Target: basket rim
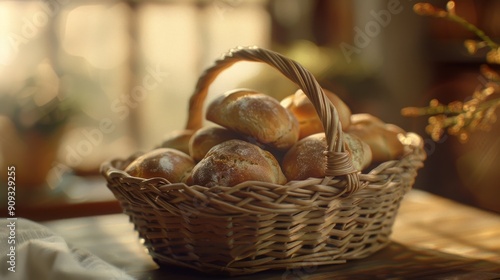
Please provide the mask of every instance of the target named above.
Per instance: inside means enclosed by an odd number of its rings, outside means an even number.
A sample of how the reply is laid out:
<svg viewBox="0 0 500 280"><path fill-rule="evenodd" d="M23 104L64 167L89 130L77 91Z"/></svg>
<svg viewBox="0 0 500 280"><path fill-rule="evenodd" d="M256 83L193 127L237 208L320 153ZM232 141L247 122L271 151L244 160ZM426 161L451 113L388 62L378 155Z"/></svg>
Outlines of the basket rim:
<svg viewBox="0 0 500 280"><path fill-rule="evenodd" d="M135 153L126 159L115 159L101 164L101 172L108 182L108 187L123 184L133 185L151 195L143 198L154 204L156 199L151 196L164 196L175 201L186 199L188 195L207 203L211 198L223 195L229 200L237 200L241 198L245 201L259 200L255 193L266 192L267 196L279 201L285 196L299 198L292 204L301 209L301 198L316 195L323 195L330 200L339 197L348 197L373 184L376 189L378 184L382 186L394 178L403 183L413 183L416 176L416 169L421 167L426 156L423 147L423 140L418 134L407 132L398 136L406 152L398 159L380 163L367 173L354 169L351 155L343 139L343 133L338 114L334 104L328 99L323 90L313 75L299 63L276 52L254 46L234 48L228 51L201 75L196 85L195 90L190 99L188 121L185 129L196 130L202 128L202 106L208 94L208 88L220 73L234 64L241 61L265 63L274 68L301 88L313 105L323 124L327 143L327 149L325 153L327 164L324 178L310 178L298 181L289 181L283 185L253 181L247 181L231 187L219 186L210 187L180 183L172 183L162 178L143 179L131 176L124 171L124 164L129 162L142 153ZM244 209L238 205L234 206L220 199L220 203L239 211ZM185 198L172 196L182 192ZM259 207L254 207L252 211L260 211ZM286 211L279 207L275 207L277 211ZM269 201L261 200L264 204Z"/></svg>
<svg viewBox="0 0 500 280"><path fill-rule="evenodd" d="M158 202L160 198L166 203L187 203L187 207L193 207L197 205L216 204L225 209L231 209L233 215L257 213L268 213L268 208L275 212L288 213L323 207L322 203L339 199L346 199L358 193L368 193L374 190L387 188L390 183L396 181L400 184L411 185L416 176L416 170L422 167L426 157L421 137L410 131L402 140L406 148L406 153L399 159L379 163L366 173L359 173L360 182L365 186L354 192L347 192L343 186L348 183L348 178L342 177L309 178L305 180L290 181L283 185L256 181L247 181L231 187L225 186L217 186L209 187L197 185L188 185L184 183L171 183L167 180L159 177L147 179L132 176L124 171L124 166L142 153L135 153L124 159L115 159L104 162L101 166L101 172L107 181L107 185L112 191L125 192L135 191L154 207L167 207L166 205L158 206ZM322 196L321 203L310 203L312 196ZM210 213L199 213L203 215L211 216L216 214ZM255 204L249 207L247 203ZM284 202L279 200L285 197Z"/></svg>

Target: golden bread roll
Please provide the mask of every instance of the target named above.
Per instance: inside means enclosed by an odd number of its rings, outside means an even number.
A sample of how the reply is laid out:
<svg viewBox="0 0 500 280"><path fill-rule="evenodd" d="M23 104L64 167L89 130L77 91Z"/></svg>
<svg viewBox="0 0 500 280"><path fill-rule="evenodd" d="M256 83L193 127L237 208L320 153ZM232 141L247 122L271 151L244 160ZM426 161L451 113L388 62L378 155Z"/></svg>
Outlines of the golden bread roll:
<svg viewBox="0 0 500 280"><path fill-rule="evenodd" d="M157 148L142 155L137 158L128 165L124 171L133 176L147 179L157 177L161 177L167 179L170 183L185 182L189 175L195 164L190 156L176 149L170 148Z"/></svg>
<svg viewBox="0 0 500 280"><path fill-rule="evenodd" d="M321 132L325 132L321 121L312 103L301 89L299 89L293 94L283 99L280 104L288 110L295 116L299 123L300 130L299 139L301 139L309 135ZM337 95L330 91L323 89L324 93L333 104L337 110L342 128L344 131L350 124L351 110Z"/></svg>
<svg viewBox="0 0 500 280"><path fill-rule="evenodd" d="M320 178L325 176L326 163L327 163L326 157L323 152L327 150L326 138L324 133L318 133L316 134L310 135L300 140L292 147L288 151L283 158L281 166L284 173L288 181L297 180L303 180L311 177Z"/></svg>
<svg viewBox="0 0 500 280"><path fill-rule="evenodd" d="M212 147L228 140L235 139L239 139L240 135L234 131L218 126L208 126L200 129L195 132L191 138L189 145L189 153L195 162L200 161Z"/></svg>
<svg viewBox="0 0 500 280"><path fill-rule="evenodd" d="M208 105L206 119L217 124L245 135L251 136L261 143L280 150L285 150L292 146L298 140L299 132L299 127L296 119L289 111L282 107L276 99L267 95L250 90L244 89L236 89L218 97Z"/></svg>
<svg viewBox="0 0 500 280"><path fill-rule="evenodd" d="M355 135L370 146L372 153L372 160L376 162L381 162L400 158L404 152L404 146L399 139L398 135L407 133L403 129L393 124L387 124L375 117L369 114L362 114L359 117L357 114L353 114L351 125L347 131L350 135Z"/></svg>
<svg viewBox="0 0 500 280"><path fill-rule="evenodd" d="M393 132L397 134L406 134L406 131L404 130L400 127L394 124L393 124L388 123L384 125L385 129L386 129Z"/></svg>
<svg viewBox="0 0 500 280"><path fill-rule="evenodd" d="M351 124L355 124L357 125L361 124L372 125L385 125L386 123L380 119L368 113L357 113L351 115Z"/></svg>
<svg viewBox="0 0 500 280"><path fill-rule="evenodd" d="M356 170L361 171L368 167L372 162L372 153L371 149L368 144L363 141L358 137L347 132L344 132L343 134L346 145L347 151L351 154L353 162L353 166Z"/></svg>
<svg viewBox="0 0 500 280"><path fill-rule="evenodd" d="M196 185L201 185L210 187L219 185L222 186L233 186L246 181L259 181L280 184L286 184L286 179L278 162L271 153L264 150L253 144L240 140L229 140L213 147L200 162L196 164L191 174L191 178L189 182Z"/></svg>
<svg viewBox="0 0 500 280"><path fill-rule="evenodd" d="M294 180L302 180L313 177L318 178L324 177L327 163L326 157L324 153L327 149L326 137L324 133L317 133L308 136L298 141L285 155L282 162L282 170L289 181ZM369 146L358 138L354 136L344 133L344 141L347 147L347 151L351 154L353 166L356 170L361 171L371 163L371 152Z"/></svg>
<svg viewBox="0 0 500 280"><path fill-rule="evenodd" d="M171 148L176 149L183 152L184 153L189 154L189 143L190 139L195 132L194 130L176 130L166 135L161 145L159 146L162 148Z"/></svg>

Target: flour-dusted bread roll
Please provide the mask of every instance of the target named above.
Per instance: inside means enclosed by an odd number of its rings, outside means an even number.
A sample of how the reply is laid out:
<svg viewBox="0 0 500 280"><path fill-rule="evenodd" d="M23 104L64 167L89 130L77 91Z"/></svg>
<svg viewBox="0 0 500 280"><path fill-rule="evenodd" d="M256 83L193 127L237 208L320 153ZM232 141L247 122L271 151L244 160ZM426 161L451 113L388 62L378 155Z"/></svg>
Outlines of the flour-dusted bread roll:
<svg viewBox="0 0 500 280"><path fill-rule="evenodd" d="M190 139L195 132L194 130L176 130L169 133L167 134L164 139L161 145L159 146L162 148L171 148L176 149L183 152L184 153L189 154L189 143Z"/></svg>
<svg viewBox="0 0 500 280"><path fill-rule="evenodd" d="M325 176L325 172L327 160L323 152L327 150L327 145L325 135L324 133L319 133L310 135L300 140L292 147L288 151L283 158L281 166L284 173L288 181L297 180L302 180L313 177L316 178L320 178Z"/></svg>
<svg viewBox="0 0 500 280"><path fill-rule="evenodd" d="M176 149L170 148L157 148L142 155L137 158L128 165L124 171L133 176L147 179L157 177L161 177L166 179L171 183L185 182L189 175L195 164L190 156Z"/></svg>
<svg viewBox="0 0 500 280"><path fill-rule="evenodd" d="M300 129L299 140L307 136L324 131L322 123L312 103L301 89L299 89L293 94L288 96L281 101L280 104L292 113L298 121ZM333 104L337 110L342 128L344 131L350 124L351 110L337 95L330 91L323 89L324 93Z"/></svg>
<svg viewBox="0 0 500 280"><path fill-rule="evenodd" d="M210 187L215 186L233 186L246 181L259 181L280 184L286 184L286 179L278 162L271 153L264 150L253 144L240 140L229 140L213 147L199 163L197 163L192 172L189 182L196 185L201 185Z"/></svg>
<svg viewBox="0 0 500 280"><path fill-rule="evenodd" d="M363 170L371 164L373 158L371 149L368 144L363 141L358 137L347 132L344 132L344 141L346 144L347 151L351 154L354 168L359 171Z"/></svg>
<svg viewBox="0 0 500 280"><path fill-rule="evenodd" d="M190 140L189 147L189 152L192 158L197 162L201 160L207 153L210 149L216 145L229 140L234 139L240 139L241 137L238 133L220 126L206 126L196 131L193 135Z"/></svg>
<svg viewBox="0 0 500 280"><path fill-rule="evenodd" d="M404 146L399 139L398 135L407 133L403 129L393 124L387 124L378 118L368 114L353 114L351 120L351 124L347 131L349 133L356 136L369 145L372 152L372 158L374 162L381 162L400 158L404 152Z"/></svg>
<svg viewBox="0 0 500 280"><path fill-rule="evenodd" d="M236 89L218 97L208 105L206 119L217 124L245 135L251 136L261 143L280 150L285 150L289 148L298 140L299 132L298 122L292 114L280 105L279 101L265 94L246 89Z"/></svg>
<svg viewBox="0 0 500 280"><path fill-rule="evenodd" d="M324 133L317 133L308 136L298 141L285 155L282 162L282 170L289 181L294 180L303 180L309 178L320 178L325 176L327 160L324 153L327 149L326 137ZM371 151L367 144L363 142L357 137L344 133L344 142L346 143L347 151L351 154L352 158L353 166L356 170L361 171L371 163Z"/></svg>

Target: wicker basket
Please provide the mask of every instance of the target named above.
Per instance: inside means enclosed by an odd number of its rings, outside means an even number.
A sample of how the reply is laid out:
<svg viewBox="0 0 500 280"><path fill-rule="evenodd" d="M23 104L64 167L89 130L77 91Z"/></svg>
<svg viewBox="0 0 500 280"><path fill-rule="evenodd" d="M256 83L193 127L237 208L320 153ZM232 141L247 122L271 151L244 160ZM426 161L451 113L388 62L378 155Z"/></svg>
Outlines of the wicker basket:
<svg viewBox="0 0 500 280"><path fill-rule="evenodd" d="M255 47L241 47L229 51L201 76L190 101L188 129L200 129L203 121L202 111L209 85L222 71L238 61L263 62L273 67L299 86L313 103L323 123L329 145L325 154L328 159L326 177L295 181L282 185L251 181L245 182L233 187L221 187L190 186L180 183L172 183L160 178L146 180L128 175L123 170L138 154L122 160L118 159L103 164L101 169L109 187L134 225L153 259L158 263L187 267L208 273L247 274L270 269L286 269L343 263L348 260L366 257L387 245L400 202L404 195L413 185L418 169L423 166L425 155L421 138L411 132L401 138L405 146L405 154L401 159L381 163L365 174L356 171L342 141L342 132L336 109L327 99L315 78L299 64L275 52Z"/></svg>

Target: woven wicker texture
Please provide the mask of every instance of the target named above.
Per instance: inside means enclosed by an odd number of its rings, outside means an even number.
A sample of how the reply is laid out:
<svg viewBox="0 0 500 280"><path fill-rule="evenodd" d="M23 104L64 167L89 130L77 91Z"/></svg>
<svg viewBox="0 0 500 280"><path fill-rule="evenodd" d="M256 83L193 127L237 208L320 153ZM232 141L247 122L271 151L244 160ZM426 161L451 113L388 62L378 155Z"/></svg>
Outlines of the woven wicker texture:
<svg viewBox="0 0 500 280"><path fill-rule="evenodd" d="M344 146L341 127L336 109L323 93L321 87L312 75L298 63L272 51L255 47L241 47L229 51L200 77L190 101L189 116L186 128L199 130L203 121L203 105L210 85L223 70L240 61L263 62L273 67L303 90L312 102L325 127L328 145L325 155L328 159L327 177L288 182L285 186L253 181L248 181L232 187L219 187L190 186L180 183L173 184L160 178L146 180L130 176L122 170L139 154L103 163L101 170L107 181L109 188L120 202L124 211L130 218L153 259L161 264L170 264L188 267L208 273L247 274L270 269L281 269L343 263L348 260L366 257L388 244L392 226L401 200L406 192L412 187L419 168L423 166L425 155L422 138L410 132L401 138L405 146L405 154L398 160L383 162L365 174L359 172L352 167L352 161Z"/></svg>

